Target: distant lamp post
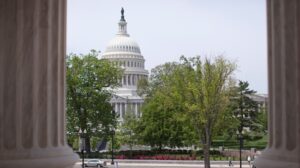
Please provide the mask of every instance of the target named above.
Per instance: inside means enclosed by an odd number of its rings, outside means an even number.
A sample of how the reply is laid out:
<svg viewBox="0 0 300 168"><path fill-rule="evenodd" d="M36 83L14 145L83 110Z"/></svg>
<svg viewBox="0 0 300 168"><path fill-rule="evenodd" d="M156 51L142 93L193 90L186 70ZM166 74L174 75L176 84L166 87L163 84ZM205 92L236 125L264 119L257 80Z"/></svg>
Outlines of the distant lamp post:
<svg viewBox="0 0 300 168"><path fill-rule="evenodd" d="M243 141L243 135L244 131L243 133L242 127L236 132L237 134L237 136L239 140L239 147L240 161L240 168L242 168L242 155Z"/></svg>
<svg viewBox="0 0 300 168"><path fill-rule="evenodd" d="M112 136L111 139L112 137L111 148L111 165L114 165L114 138L115 130L113 126L111 126L110 128L111 136Z"/></svg>
<svg viewBox="0 0 300 168"><path fill-rule="evenodd" d="M85 135L87 132L85 128L83 131L80 129L79 130L79 134L81 138L81 146L82 160L82 168L84 168L84 160L85 146Z"/></svg>

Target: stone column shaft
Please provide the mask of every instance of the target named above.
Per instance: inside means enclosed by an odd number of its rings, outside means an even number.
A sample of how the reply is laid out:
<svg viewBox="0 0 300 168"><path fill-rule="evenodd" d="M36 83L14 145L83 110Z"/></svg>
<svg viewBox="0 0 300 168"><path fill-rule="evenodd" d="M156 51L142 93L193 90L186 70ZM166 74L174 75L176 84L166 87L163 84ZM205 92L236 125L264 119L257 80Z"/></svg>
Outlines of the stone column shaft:
<svg viewBox="0 0 300 168"><path fill-rule="evenodd" d="M123 119L123 103L119 104L121 105L120 115L120 119Z"/></svg>
<svg viewBox="0 0 300 168"><path fill-rule="evenodd" d="M268 64L269 86L269 143L267 148L259 158L255 162L256 168L284 168L282 167L296 168L300 168L300 142L300 91L300 12L300 1L296 0L268 0L267 3L268 25Z"/></svg>
<svg viewBox="0 0 300 168"><path fill-rule="evenodd" d="M135 103L135 116L138 117L138 103Z"/></svg>
<svg viewBox="0 0 300 168"><path fill-rule="evenodd" d="M126 115L128 106L128 102L126 102L125 105L124 115ZM122 117L124 117L123 115Z"/></svg>
<svg viewBox="0 0 300 168"><path fill-rule="evenodd" d="M66 145L65 128L65 65L66 43L66 0L0 0L0 97L0 167L13 168L20 167L27 168L63 168L72 166L77 157L70 148Z"/></svg>
<svg viewBox="0 0 300 168"><path fill-rule="evenodd" d="M117 102L113 105L115 105L114 109L117 114L118 114L118 103Z"/></svg>

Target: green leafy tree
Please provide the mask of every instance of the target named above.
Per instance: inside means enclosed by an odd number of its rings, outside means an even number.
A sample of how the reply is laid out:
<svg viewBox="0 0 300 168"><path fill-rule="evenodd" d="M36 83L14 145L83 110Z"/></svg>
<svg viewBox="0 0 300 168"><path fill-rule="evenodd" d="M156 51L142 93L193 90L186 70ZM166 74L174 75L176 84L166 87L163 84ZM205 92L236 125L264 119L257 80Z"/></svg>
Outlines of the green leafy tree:
<svg viewBox="0 0 300 168"><path fill-rule="evenodd" d="M143 81L138 83L138 92L147 95L142 109L143 112L138 129L140 130L139 133L144 143L156 148L161 149L166 146L169 147L180 147L184 146L191 145L194 139L193 128L187 121L182 114L183 109L183 105L175 99L175 97L170 95L172 92L171 87L175 84L171 82L172 75L178 65L175 63L166 63L166 64L158 66L152 70L149 82Z"/></svg>
<svg viewBox="0 0 300 168"><path fill-rule="evenodd" d="M89 153L90 149L90 138L93 136L98 137L107 135L109 125L116 125L116 117L112 107L109 102L112 95L112 89L119 86L118 80L121 79L122 70L111 64L108 60L98 59L98 52L93 50L86 55L81 55L71 54L67 56L67 69L66 73L67 85L67 131L69 136L78 136L79 129L88 131L85 135L86 149Z"/></svg>
<svg viewBox="0 0 300 168"><path fill-rule="evenodd" d="M139 139L137 132L138 123L138 119L134 113L133 111L129 110L125 113L124 120L121 124L119 130L119 143L123 145L128 145L130 149L130 155L132 158L132 154L133 146L137 144L138 144L138 137Z"/></svg>
<svg viewBox="0 0 300 168"><path fill-rule="evenodd" d="M266 134L268 129L268 124L267 119L268 121L267 109L265 107L261 107L259 111L259 113L257 117L257 122L260 128L260 130Z"/></svg>
<svg viewBox="0 0 300 168"><path fill-rule="evenodd" d="M149 83L145 82L139 86L139 93L146 93L147 97L143 109L143 115L141 121L141 127L143 128L142 137L152 146L157 144L160 148L164 145L171 146L181 146L187 137L193 140L197 140L204 151L205 168L210 168L210 158L209 151L213 135L219 133L224 125L223 119L231 119L232 116L227 116L228 112L229 98L232 86L232 75L237 65L219 56L213 60L207 59L203 61L199 57L187 58L182 56L179 63L168 63L157 67L152 71Z"/></svg>
<svg viewBox="0 0 300 168"><path fill-rule="evenodd" d="M199 57L187 58L182 55L180 66L176 70L173 80L174 84L173 94L184 106L186 116L187 116L194 127L197 136L201 146L203 147L205 168L210 168L210 156L209 152L213 134L213 130L217 129L218 123L226 113L226 108L228 104L228 93L231 76L236 66L232 63L222 57L217 57L215 60L205 59L203 63Z"/></svg>
<svg viewBox="0 0 300 168"><path fill-rule="evenodd" d="M93 136L90 138L91 148L91 149L96 150L97 148L97 146L101 139L99 138L101 137Z"/></svg>

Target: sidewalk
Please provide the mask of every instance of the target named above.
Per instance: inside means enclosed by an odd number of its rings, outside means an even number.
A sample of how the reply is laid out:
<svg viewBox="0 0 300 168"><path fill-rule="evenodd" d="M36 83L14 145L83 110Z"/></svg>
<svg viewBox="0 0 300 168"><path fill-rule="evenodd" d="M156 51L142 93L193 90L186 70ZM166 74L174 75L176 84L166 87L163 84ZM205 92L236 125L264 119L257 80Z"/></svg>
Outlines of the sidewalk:
<svg viewBox="0 0 300 168"><path fill-rule="evenodd" d="M118 168L131 168L129 167L136 168L145 168L156 167L154 168L160 167L165 168L169 167L173 167L180 168L180 167L185 168L197 168L204 168L204 162L202 161L189 161L171 160L115 160L115 163L118 162ZM230 168L228 164L230 162L226 161L211 161L211 167L214 168ZM116 165L112 165L110 164L111 160L105 160L107 163L107 167L110 168L117 168ZM243 168L250 168L250 166L247 161L243 162ZM233 161L233 164L235 168L239 167L239 161ZM81 162L77 162L75 167L73 168L81 168Z"/></svg>

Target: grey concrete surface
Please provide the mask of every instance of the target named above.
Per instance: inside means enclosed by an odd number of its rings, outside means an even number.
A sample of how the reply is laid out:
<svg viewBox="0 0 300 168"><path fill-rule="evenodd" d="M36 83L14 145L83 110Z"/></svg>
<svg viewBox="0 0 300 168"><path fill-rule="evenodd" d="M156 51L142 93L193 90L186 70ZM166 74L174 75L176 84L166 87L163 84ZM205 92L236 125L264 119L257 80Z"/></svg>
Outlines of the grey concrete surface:
<svg viewBox="0 0 300 168"><path fill-rule="evenodd" d="M110 162L108 162L106 167L109 168L204 168L203 162L201 163L196 163L198 162L192 163L179 163L181 162L173 163L175 162L171 163L170 161L165 161L165 163L161 162L158 163L158 162L152 160L152 163L148 162L149 163L143 163L133 162L129 163L123 162L114 162L118 164L112 165L110 165ZM228 166L228 162L212 162L211 165L212 168L231 168ZM243 162L242 168L251 168L251 164L250 166L247 162ZM77 162L74 168L81 168L81 162ZM239 167L239 163L237 162L233 162L234 165L232 166L236 168Z"/></svg>

